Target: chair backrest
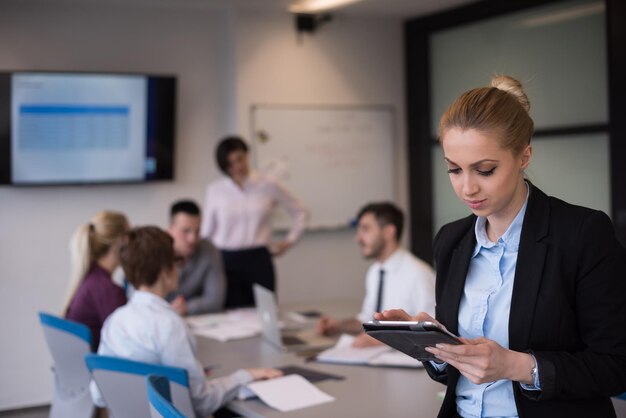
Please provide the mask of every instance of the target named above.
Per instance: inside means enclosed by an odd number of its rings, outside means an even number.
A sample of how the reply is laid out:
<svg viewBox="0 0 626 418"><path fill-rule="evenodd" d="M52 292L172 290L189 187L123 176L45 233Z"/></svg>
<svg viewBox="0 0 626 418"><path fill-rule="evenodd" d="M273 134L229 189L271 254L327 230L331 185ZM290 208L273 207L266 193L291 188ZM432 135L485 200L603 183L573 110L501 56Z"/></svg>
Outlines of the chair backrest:
<svg viewBox="0 0 626 418"><path fill-rule="evenodd" d="M186 416L191 417L195 416L190 397L188 375L186 369L140 362L120 358L90 354L85 357L85 361L90 372L100 391L110 413L115 418L135 418L150 417L150 411L146 389L145 376L153 374L167 377L170 382L171 394L174 405Z"/></svg>
<svg viewBox="0 0 626 418"><path fill-rule="evenodd" d="M92 338L90 329L85 325L45 313L40 312L39 317L50 352L53 358L56 376L63 392L73 393L82 389L88 390L89 383L91 379L89 372L83 361L84 356L91 352L91 346Z"/></svg>
<svg viewBox="0 0 626 418"><path fill-rule="evenodd" d="M71 416L76 417L91 417L95 410L89 392L89 385L91 377L83 359L85 355L91 353L92 334L89 328L82 324L64 319L44 312L39 312L39 317L47 344L54 363L54 371L55 387L50 416L54 418Z"/></svg>
<svg viewBox="0 0 626 418"><path fill-rule="evenodd" d="M173 404L171 400L169 380L165 376L149 375L146 378L147 394L150 408L151 418L186 418Z"/></svg>

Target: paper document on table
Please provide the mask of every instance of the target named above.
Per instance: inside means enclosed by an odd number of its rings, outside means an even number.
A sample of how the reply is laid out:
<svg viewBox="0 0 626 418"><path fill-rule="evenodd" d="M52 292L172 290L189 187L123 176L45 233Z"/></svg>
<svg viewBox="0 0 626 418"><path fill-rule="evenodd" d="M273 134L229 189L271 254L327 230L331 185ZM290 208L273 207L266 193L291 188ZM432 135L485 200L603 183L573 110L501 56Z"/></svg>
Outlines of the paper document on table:
<svg viewBox="0 0 626 418"><path fill-rule="evenodd" d="M369 360L367 364L375 366L383 366L406 367L418 368L423 367L423 364L412 357L395 349L391 349L377 355Z"/></svg>
<svg viewBox="0 0 626 418"><path fill-rule="evenodd" d="M246 308L230 311L226 313L200 315L196 316L187 317L186 321L194 335L211 338L223 342L235 339L247 338L258 335L260 332L261 326L255 309Z"/></svg>
<svg viewBox="0 0 626 418"><path fill-rule="evenodd" d="M423 366L422 363L414 359L407 355L385 345L379 345L370 347L358 348L352 346L355 337L345 334L340 337L340 338L335 346L323 351L317 355L316 360L320 362L344 364L355 364L377 366L409 367L418 368Z"/></svg>
<svg viewBox="0 0 626 418"><path fill-rule="evenodd" d="M229 317L227 313L217 313L215 314L207 314L190 316L186 317L186 321L188 325L192 328L196 328L209 327L215 326L228 320Z"/></svg>
<svg viewBox="0 0 626 418"><path fill-rule="evenodd" d="M371 347L359 348L352 347L352 343L355 337L345 334L339 339L335 346L323 351L317 355L317 360L323 362L357 364L365 364L373 357L385 351L387 351L388 347L383 345L379 345Z"/></svg>
<svg viewBox="0 0 626 418"><path fill-rule="evenodd" d="M283 412L287 412L320 404L336 400L333 397L322 391L299 375L293 374L273 379L254 382L249 384L240 390L239 399L247 399L253 394L257 396L264 402L271 407Z"/></svg>
<svg viewBox="0 0 626 418"><path fill-rule="evenodd" d="M240 326L223 325L225 326L218 326L211 328L201 328L192 330L193 335L205 337L217 340L221 342L225 342L230 340L248 338L258 335L260 331L259 328L251 328Z"/></svg>

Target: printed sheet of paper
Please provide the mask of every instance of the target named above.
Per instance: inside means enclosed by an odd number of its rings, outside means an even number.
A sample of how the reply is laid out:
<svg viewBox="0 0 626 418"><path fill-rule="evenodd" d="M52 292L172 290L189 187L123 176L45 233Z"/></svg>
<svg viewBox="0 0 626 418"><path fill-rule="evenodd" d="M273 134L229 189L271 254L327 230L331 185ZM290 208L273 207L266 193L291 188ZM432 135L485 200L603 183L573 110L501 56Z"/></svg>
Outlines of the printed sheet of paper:
<svg viewBox="0 0 626 418"><path fill-rule="evenodd" d="M399 351L384 345L380 345L369 347L359 348L351 347L355 337L345 334L341 336L336 345L324 351L317 355L316 360L321 362L345 364L359 364L377 366L408 367L418 368L423 367L422 363Z"/></svg>
<svg viewBox="0 0 626 418"><path fill-rule="evenodd" d="M335 399L315 386L299 375L293 374L274 379L254 382L247 385L247 389L254 393L264 402L271 407L282 412L287 412L329 402Z"/></svg>
<svg viewBox="0 0 626 418"><path fill-rule="evenodd" d="M351 347L355 337L345 334L343 334L338 341L335 346L323 351L317 356L317 360L321 362L348 364L365 364L373 357L383 352L389 350L387 346L380 345L372 347L360 348Z"/></svg>
<svg viewBox="0 0 626 418"><path fill-rule="evenodd" d="M193 316L186 318L187 323L194 335L206 337L214 339L223 342L235 339L247 338L258 335L261 329L261 325L257 314L256 309L247 308L230 311L226 313L210 314Z"/></svg>
<svg viewBox="0 0 626 418"><path fill-rule="evenodd" d="M383 352L372 358L368 362L369 365L378 366L409 367L416 368L424 367L422 363L406 354L394 349L390 349L390 350Z"/></svg>

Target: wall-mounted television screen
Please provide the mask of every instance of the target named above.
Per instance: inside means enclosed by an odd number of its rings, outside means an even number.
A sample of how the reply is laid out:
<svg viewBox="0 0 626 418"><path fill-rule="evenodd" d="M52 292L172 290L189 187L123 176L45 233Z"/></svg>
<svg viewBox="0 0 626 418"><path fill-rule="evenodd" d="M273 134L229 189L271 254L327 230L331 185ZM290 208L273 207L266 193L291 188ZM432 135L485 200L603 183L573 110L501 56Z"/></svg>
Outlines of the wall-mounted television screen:
<svg viewBox="0 0 626 418"><path fill-rule="evenodd" d="M173 179L174 158L176 78L171 76L158 76L133 74L13 71L0 73L0 184L33 185L81 184L139 182Z"/></svg>

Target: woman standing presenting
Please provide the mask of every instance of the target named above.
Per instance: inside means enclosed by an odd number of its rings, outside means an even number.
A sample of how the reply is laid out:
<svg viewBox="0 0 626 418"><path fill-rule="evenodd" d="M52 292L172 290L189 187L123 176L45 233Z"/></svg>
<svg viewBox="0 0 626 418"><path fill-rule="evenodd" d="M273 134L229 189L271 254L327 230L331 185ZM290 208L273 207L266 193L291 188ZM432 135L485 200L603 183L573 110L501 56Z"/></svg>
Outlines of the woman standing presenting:
<svg viewBox="0 0 626 418"><path fill-rule="evenodd" d="M217 165L226 176L210 184L207 189L204 205L204 213L200 236L211 239L222 252L227 280L226 307L250 306L255 304L251 285L256 282L271 290L275 290L275 277L272 256L280 256L300 237L306 225L308 213L304 205L282 186L258 173L252 172L249 167L248 147L240 137L227 137L220 142L216 151ZM285 240L272 242L271 212L277 204L283 206L294 220Z"/></svg>
<svg viewBox="0 0 626 418"><path fill-rule="evenodd" d="M474 89L462 94L449 108L440 121L439 133L452 186L459 199L469 207L473 215L444 226L435 237L434 250L437 269L436 290L436 319L452 332L462 337L463 345L440 344L429 349L440 361L424 363L431 377L448 386L439 417L616 417L610 396L626 391L626 252L616 238L610 219L603 212L572 205L547 195L523 178L532 156L530 142L534 124L528 113L529 102L518 81L507 76L494 78L490 87ZM423 312L412 318L402 310L390 310L375 315L375 319L398 320L434 320Z"/></svg>

